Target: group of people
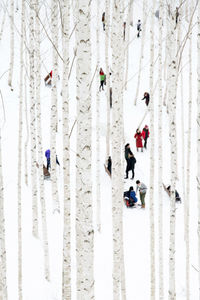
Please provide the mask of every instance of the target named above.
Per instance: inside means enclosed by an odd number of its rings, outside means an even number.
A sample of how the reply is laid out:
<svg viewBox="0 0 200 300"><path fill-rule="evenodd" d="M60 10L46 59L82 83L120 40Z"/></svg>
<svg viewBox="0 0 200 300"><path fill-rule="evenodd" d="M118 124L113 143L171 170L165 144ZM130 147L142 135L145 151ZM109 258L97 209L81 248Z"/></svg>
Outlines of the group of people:
<svg viewBox="0 0 200 300"><path fill-rule="evenodd" d="M136 146L137 152L139 148L141 148L141 152L143 152L143 147L146 149L147 149L147 141L149 137L150 134L149 129L147 125L145 125L145 126L142 131L142 132L138 129L137 129L135 134L134 137L136 140ZM144 145L143 145L143 141L144 141Z"/></svg>
<svg viewBox="0 0 200 300"><path fill-rule="evenodd" d="M145 198L147 190L147 186L143 183L138 180L136 182L136 190L135 192L133 186L130 187L129 190L124 192L124 199L127 207L131 207L135 206L138 201L137 197L136 197L138 190L139 192L139 193L141 204L141 208L145 208Z"/></svg>
<svg viewBox="0 0 200 300"><path fill-rule="evenodd" d="M147 189L146 185L138 180L136 182L137 188L136 186L136 193L134 190L132 186L130 187L129 191L125 192L124 195L125 202L128 208L134 206L137 201L137 199L136 194L139 189L140 200L142 209L143 208L145 208L145 198ZM126 168L126 174L125 179L129 179L129 171L131 171L132 175L131 179L133 180L135 175L135 169L136 159L133 153L130 148L130 144L128 142L125 146L125 150ZM137 128L135 136L136 142L136 146L137 152L140 147L142 152L143 152L143 143L142 138L144 141L144 147L146 150L147 146L147 140L149 136L149 129L147 125L145 125L142 131L142 132L138 129Z"/></svg>

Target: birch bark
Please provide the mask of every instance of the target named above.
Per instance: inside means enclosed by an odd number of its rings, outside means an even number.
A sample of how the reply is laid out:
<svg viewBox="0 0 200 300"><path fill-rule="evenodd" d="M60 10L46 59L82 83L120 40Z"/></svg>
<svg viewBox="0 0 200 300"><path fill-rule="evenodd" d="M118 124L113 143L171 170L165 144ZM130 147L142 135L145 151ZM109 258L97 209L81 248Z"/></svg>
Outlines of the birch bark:
<svg viewBox="0 0 200 300"><path fill-rule="evenodd" d="M69 102L68 85L69 63L69 31L70 9L70 5L69 0L62 0L61 4L62 12L62 38L63 60L63 67L62 90L62 100L63 122L63 129L62 127L63 135L63 163L64 197L64 218L63 241L63 265L62 288L62 299L65 300L71 299L71 224L70 220L71 216L71 211L70 188L70 150L69 127Z"/></svg>
<svg viewBox="0 0 200 300"><path fill-rule="evenodd" d="M23 121L23 66L24 62L23 58L24 42L24 37L25 15L25 2L26 1L22 0L21 13L21 30L20 51L20 75L19 96L19 118L18 139L18 192L18 298L19 300L23 299L22 274L22 189L21 185L22 179L22 143Z"/></svg>
<svg viewBox="0 0 200 300"><path fill-rule="evenodd" d="M170 231L169 254L169 300L176 300L175 275L175 226L176 218L175 197L176 173L176 153L174 150L176 146L176 85L177 72L176 49L176 40L175 7L175 3L172 2L169 8L167 19L167 26L169 27L170 33L168 37L169 43L168 42L169 48L167 49L169 54L168 66L169 78L168 104L169 110L169 125L170 131L169 138L170 136L171 154L171 188L170 211Z"/></svg>
<svg viewBox="0 0 200 300"><path fill-rule="evenodd" d="M44 186L43 163L43 152L42 139L41 116L41 95L40 91L41 85L41 66L40 45L41 41L40 32L40 23L37 15L39 15L39 0L36 0L35 5L35 60L36 67L35 65L36 87L36 108L37 130L37 145L38 153L39 175L39 184L40 202L41 208L42 230L42 237L44 257L44 271L46 280L50 280L49 267L49 253L48 238L47 231L46 208L45 199Z"/></svg>
<svg viewBox="0 0 200 300"><path fill-rule="evenodd" d="M106 15L105 22L105 52L106 70L106 89L107 107L107 122L106 141L106 157L107 159L110 154L110 78L109 59L109 43L110 25L110 1L108 0L106 0L106 6L105 17Z"/></svg>
<svg viewBox="0 0 200 300"><path fill-rule="evenodd" d="M100 233L101 230L101 200L100 179L100 105L99 84L99 75L97 71L96 82L97 80L96 87L96 192L97 214L97 228ZM96 37L97 61L97 69L98 71L100 66L99 39L99 18L100 20L99 11L99 0L97 0L97 4L96 2L97 8L97 16ZM105 11L106 19L105 29L106 37L106 43L105 48L107 47L108 48L108 39L107 34L109 34L109 30L108 26L109 22L109 16L108 1L106 0L106 13ZM109 154L110 149L109 145L110 141L110 131L109 122L107 122L107 132L106 139L107 137L106 145L107 151L107 159ZM108 62L108 58L106 56L106 73L108 72L109 74L109 69L107 66ZM106 91L107 95L107 104L108 102L109 93L108 89L109 83L107 83L108 85ZM107 116L108 114L108 110L109 108L109 116L110 114L110 107L108 108L108 103L107 105ZM107 48L107 52L105 49L105 55L108 55L108 50ZM107 117L107 121L108 121L108 115ZM110 76L109 79L110 81Z"/></svg>
<svg viewBox="0 0 200 300"><path fill-rule="evenodd" d="M155 100L151 99L150 104L150 126L151 134L150 157L150 179L149 194L150 192L149 199L149 207L150 207L149 211L150 215L149 214L150 220L150 248L151 270L151 300L155 299L155 228L154 221L155 223L154 216L154 162L154 101ZM155 15L154 17L155 7L155 0L153 0L152 6L151 9L151 17L150 38L151 42L150 47L150 75L149 79L150 79L149 83L150 89L150 95L153 95L154 77L154 23Z"/></svg>
<svg viewBox="0 0 200 300"><path fill-rule="evenodd" d="M122 167L122 144L123 140L122 135L122 110L121 110L123 101L122 97L123 79L123 67L121 68L122 59L122 55L124 55L123 42L123 37L122 4L122 0L117 2L113 2L112 27L112 66L113 74L112 72L113 82L113 97L112 120L112 205L113 239L113 299L117 300L121 299L120 294L120 288L122 283L121 279L122 265L122 255L123 253L121 249L122 243L122 199L121 195L123 194Z"/></svg>
<svg viewBox="0 0 200 300"><path fill-rule="evenodd" d="M93 216L92 197L91 164L91 94L90 90L91 72L91 55L90 24L91 20L90 9L90 0L79 0L78 3L78 12L77 10L78 23L76 27L77 39L77 145L76 168L76 241L77 275L77 300L88 299L94 299L94 287L93 264L94 256L93 252L94 244Z"/></svg>
<svg viewBox="0 0 200 300"><path fill-rule="evenodd" d="M58 70L58 54L56 50L58 47L58 2L53 0L52 0L51 5L52 9L51 13L52 13L51 17L52 29L52 40L55 47L52 48L53 53L52 54L53 59L52 63L53 69L52 79L51 108L51 139L50 143L51 147L51 170L52 190L53 212L57 211L60 212L60 207L58 191L57 185L56 162L56 143L57 121L57 92Z"/></svg>
<svg viewBox="0 0 200 300"><path fill-rule="evenodd" d="M129 0L128 12L127 16L126 29L127 27L126 32L127 32L126 45L125 52L126 50L126 63L125 80L125 90L127 90L128 73L129 59L129 50L130 34L130 28L131 20L133 17L133 0Z"/></svg>
<svg viewBox="0 0 200 300"><path fill-rule="evenodd" d="M143 0L143 20L142 33L141 48L140 55L141 53L139 65L139 70L137 83L137 87L134 101L134 105L136 105L140 87L141 75L143 59L144 59L144 48L146 32L147 12L146 14L147 8L147 1L145 0Z"/></svg>
<svg viewBox="0 0 200 300"><path fill-rule="evenodd" d="M158 52L159 58L159 68L158 72L159 76L159 96L158 111L159 109L158 118L158 137L159 135L158 144L158 184L159 206L158 223L159 233L159 298L160 300L164 299L164 289L163 266L163 200L162 196L163 182L163 152L162 143L163 143L162 139L163 133L162 135L163 123L163 111L162 107L163 103L162 104L163 98L163 93L162 82L163 84L162 75L162 46L163 28L162 23L163 25L163 0L160 0L159 3L159 54Z"/></svg>
<svg viewBox="0 0 200 300"><path fill-rule="evenodd" d="M186 198L184 203L185 219L185 236L186 256L186 296L188 300L190 299L190 249L189 245L190 241L189 227L190 213L190 185L191 167L190 169L191 161L191 135L192 127L191 129L192 123L192 31L190 31L189 36L189 79L189 84L188 91L189 89L188 110L188 130L187 151L187 156L186 177L186 190L187 200ZM192 16L192 3L190 3L190 7L189 9Z"/></svg>
<svg viewBox="0 0 200 300"><path fill-rule="evenodd" d="M35 70L34 61L35 57L34 42L35 35L34 16L34 7L35 3L34 0L30 0L29 28L29 52L30 74L29 86L30 98L30 124L31 146L31 173L32 195L32 232L35 237L38 237L38 217L37 188L37 180L36 157L36 123L35 102L36 104L35 97Z"/></svg>
<svg viewBox="0 0 200 300"><path fill-rule="evenodd" d="M8 84L12 89L12 81L13 73L14 57L14 0L10 0L10 60L9 71L8 80Z"/></svg>
<svg viewBox="0 0 200 300"><path fill-rule="evenodd" d="M0 299L2 300L6 300L8 299L7 290L7 273L6 275L7 269L6 253L5 236L5 226L4 207L4 196L3 189L4 191L3 180L2 160L1 137L1 128L0 130L0 241L1 239L0 248L0 267L1 265L0 272Z"/></svg>
<svg viewBox="0 0 200 300"><path fill-rule="evenodd" d="M198 234L198 261L199 271L200 269L200 1L198 4L198 12L197 16L198 24L197 46L198 61L197 70L197 82L198 84L197 89L198 87L197 94L197 198L198 218L197 230ZM199 290L198 299L200 300L200 271L199 273L199 278L198 276L199 282Z"/></svg>

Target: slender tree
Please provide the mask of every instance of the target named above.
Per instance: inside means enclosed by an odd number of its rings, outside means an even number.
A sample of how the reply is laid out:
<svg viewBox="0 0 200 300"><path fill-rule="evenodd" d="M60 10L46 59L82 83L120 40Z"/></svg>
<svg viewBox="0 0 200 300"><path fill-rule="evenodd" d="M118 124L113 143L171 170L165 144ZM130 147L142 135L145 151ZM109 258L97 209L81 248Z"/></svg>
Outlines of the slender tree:
<svg viewBox="0 0 200 300"><path fill-rule="evenodd" d="M69 31L70 9L70 0L62 0L61 4L62 14L61 18L62 22L62 38L63 60L62 97L63 124L63 167L64 189L64 217L63 240L63 265L62 288L62 299L64 300L71 299L71 225L70 220L71 216L70 195L70 150L69 127L69 102L68 85L69 63Z"/></svg>
<svg viewBox="0 0 200 300"><path fill-rule="evenodd" d="M10 15L9 13L10 19L10 60L9 73L8 80L8 84L12 89L12 80L13 74L14 58L14 0L10 0Z"/></svg>
<svg viewBox="0 0 200 300"><path fill-rule="evenodd" d="M29 76L30 78L29 82L30 102L30 124L31 146L31 173L32 195L32 232L35 237L38 237L38 212L37 193L38 195L37 188L37 180L36 157L36 123L35 102L36 104L35 97L35 67L34 63L35 55L35 49L34 51L35 46L34 41L35 35L34 16L35 6L35 2L36 1L32 0L30 1L29 26L29 56L30 72Z"/></svg>
<svg viewBox="0 0 200 300"><path fill-rule="evenodd" d="M76 167L76 247L77 269L77 300L88 299L94 299L94 285L93 264L94 256L93 251L94 244L93 215L92 197L91 164L91 94L90 90L91 74L91 51L90 28L90 22L91 18L90 11L90 0L80 0L76 2L78 6L77 15L78 22L76 27L77 43L77 126L77 144Z"/></svg>
<svg viewBox="0 0 200 300"><path fill-rule="evenodd" d="M36 0L35 5L35 59L36 91L36 108L37 130L37 144L38 154L39 176L39 184L40 202L41 208L42 230L42 237L44 257L44 269L45 277L48 281L50 279L49 268L49 252L48 239L47 230L46 209L44 187L43 163L43 150L42 141L41 110L41 95L40 91L41 85L41 66L40 45L41 41L40 34L40 23L37 15L39 15L39 0Z"/></svg>
<svg viewBox="0 0 200 300"><path fill-rule="evenodd" d="M109 43L110 25L110 1L108 0L106 0L105 22L105 53L106 71L106 89L107 107L107 122L106 141L106 157L107 159L110 154L110 77L109 58Z"/></svg>
<svg viewBox="0 0 200 300"><path fill-rule="evenodd" d="M122 242L122 200L121 196L123 192L122 171L122 141L123 143L122 134L122 104L123 72L121 66L122 59L124 55L123 42L123 37L122 4L122 0L117 2L113 2L112 25L112 63L113 91L113 98L112 121L112 207L113 237L113 299L116 300L121 299L121 295L120 290L121 290L122 268L122 248L121 250Z"/></svg>
<svg viewBox="0 0 200 300"><path fill-rule="evenodd" d="M175 276L175 224L176 220L175 195L175 188L177 175L176 174L176 152L173 150L176 146L176 85L177 69L176 46L176 26L175 19L176 21L175 15L176 11L174 2L171 2L168 8L167 23L170 33L168 37L169 41L167 50L169 55L168 65L169 79L168 103L169 113L169 129L170 133L169 135L170 139L171 151L171 188L170 211L170 227L169 262L169 300L176 299Z"/></svg>
<svg viewBox="0 0 200 300"><path fill-rule="evenodd" d="M23 73L24 67L23 69L24 62L23 58L24 42L24 35L25 13L25 2L26 1L22 0L21 13L21 31L20 52L20 75L19 96L19 118L18 139L18 192L18 299L23 299L22 277L22 189L21 185L22 179L22 142L23 122L23 83L24 85L23 78Z"/></svg>
<svg viewBox="0 0 200 300"><path fill-rule="evenodd" d="M162 84L163 86L162 73L162 49L163 27L163 17L164 5L163 0L160 0L159 3L159 59L159 68L158 72L159 76L159 96L158 111L159 109L158 118L158 137L159 135L158 144L158 183L159 205L158 223L159 233L159 300L164 299L164 286L163 265L163 200L162 196L163 180L163 149L162 145L163 143L162 139L163 133L162 135L163 123L163 89Z"/></svg>
<svg viewBox="0 0 200 300"><path fill-rule="evenodd" d="M150 247L151 269L151 300L155 299L155 235L154 214L154 100L151 100L150 105L150 122L151 136L150 157L150 179L149 188L150 192L149 199L149 203L150 211L149 209L150 217ZM154 22L155 0L153 0L152 6L151 9L151 17L150 38L151 41L150 46L150 78L149 76L150 82L149 81L150 90L150 95L153 95L154 77Z"/></svg>
<svg viewBox="0 0 200 300"><path fill-rule="evenodd" d="M1 137L1 128L0 131L0 241L1 239L0 248L0 266L1 264L0 273L0 299L5 300L3 299L7 300L7 268L6 255L5 236L5 227L4 208L4 196L3 189L4 191L3 180L2 160Z"/></svg>
<svg viewBox="0 0 200 300"><path fill-rule="evenodd" d="M189 36L189 76L188 81L189 85L188 106L188 129L187 150L187 155L186 176L186 190L187 200L186 198L184 204L185 222L185 235L186 257L186 296L188 300L190 299L190 238L189 231L190 209L190 189L191 167L191 144L192 122L192 31L190 31ZM189 9L192 16L192 3L190 3L190 7Z"/></svg>
<svg viewBox="0 0 200 300"><path fill-rule="evenodd" d="M60 207L59 200L57 184L56 163L56 144L57 120L57 92L58 70L58 54L56 50L58 47L58 2L53 0L52 1L51 3L52 7L51 12L52 34L53 47L52 48L53 54L52 52L53 62L52 61L53 69L52 82L51 105L51 139L50 143L51 147L51 169L52 189L53 211L60 211Z"/></svg>
<svg viewBox="0 0 200 300"><path fill-rule="evenodd" d="M198 16L197 14L198 22L198 26L197 45L198 62L197 69L197 82L198 84L197 89L198 87L197 94L197 198L198 218L197 230L198 234L198 266L200 271L200 1L198 4ZM198 273L199 277L199 290L198 299L200 299L200 272Z"/></svg>
<svg viewBox="0 0 200 300"><path fill-rule="evenodd" d="M141 48L140 53L139 70L137 83L137 87L134 101L134 105L136 105L140 87L141 75L143 59L144 59L144 49L145 41L146 31L147 13L147 1L145 0L143 0L143 22L142 29L143 29L142 33Z"/></svg>
<svg viewBox="0 0 200 300"><path fill-rule="evenodd" d="M97 227L98 231L101 231L101 200L100 179L100 105L99 84L99 75L97 71L96 82L97 80L96 89L96 197L97 209L96 207L97 215ZM97 5L97 16L96 37L97 59L97 70L99 70L100 62L99 32L99 0L97 0L96 7ZM106 14L105 12L106 18L106 42L105 49L108 48L108 40L107 36L109 32L108 24L109 12L109 11L107 7L108 3L108 1L106 1ZM107 155L109 155L110 147L109 148L110 140L110 131L109 122L107 122L107 133L106 137L108 138L107 143L106 141L107 149ZM107 66L108 62L108 58L106 58L106 73L109 72L109 68ZM109 95L108 86L107 87L107 102L108 104L108 99ZM108 115L108 109L109 110L109 114L110 116L110 109L107 104L107 115ZM107 56L108 55L107 51L105 51ZM109 116L108 116L107 117L107 121L108 121Z"/></svg>

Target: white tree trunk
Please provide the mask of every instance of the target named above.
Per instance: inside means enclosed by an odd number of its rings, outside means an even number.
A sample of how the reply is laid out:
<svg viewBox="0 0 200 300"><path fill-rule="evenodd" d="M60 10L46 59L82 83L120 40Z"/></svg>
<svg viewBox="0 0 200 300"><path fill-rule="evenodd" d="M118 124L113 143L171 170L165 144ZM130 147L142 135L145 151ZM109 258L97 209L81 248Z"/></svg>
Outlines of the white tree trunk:
<svg viewBox="0 0 200 300"><path fill-rule="evenodd" d="M18 136L18 190L18 298L19 300L23 299L22 275L22 189L21 185L22 179L22 144L23 122L23 83L24 85L23 78L23 67L24 61L23 57L24 43L24 37L25 15L25 2L26 1L22 0L21 13L21 31L20 52L20 75L19 96L19 118L18 123L19 121Z"/></svg>
<svg viewBox="0 0 200 300"><path fill-rule="evenodd" d="M91 74L91 56L90 23L91 19L90 10L90 0L79 0L77 13L78 23L76 27L77 39L77 142L76 177L76 246L77 268L77 300L90 299L94 299L94 280L93 271L94 249L93 211L92 202L92 185L91 162L92 149L91 148L91 94L90 90Z"/></svg>
<svg viewBox="0 0 200 300"><path fill-rule="evenodd" d="M4 195L3 191L4 189L3 182L2 163L2 156L1 151L2 153L1 146L1 128L0 131L0 241L1 239L0 248L0 295L0 299L3 300L7 300L7 273L6 275L7 269L6 255L5 238L5 227L4 208Z"/></svg>
<svg viewBox="0 0 200 300"><path fill-rule="evenodd" d="M48 239L47 230L46 209L44 189L44 185L43 164L43 152L42 139L41 116L41 100L40 102L41 97L40 93L41 83L41 67L40 44L41 40L40 35L40 25L39 20L36 15L39 14L39 0L36 0L35 5L36 3L35 12L35 25L36 23L35 30L35 55L36 53L35 59L36 67L35 65L36 85L36 103L37 131L37 142L38 154L39 176L39 182L40 202L41 208L42 230L42 236L44 256L44 271L46 280L50 280L49 267L49 252Z"/></svg>
<svg viewBox="0 0 200 300"><path fill-rule="evenodd" d="M100 233L101 229L101 200L100 179L100 105L99 84L99 72L97 72L96 81L97 81L96 88L96 197L97 209L96 207L97 215L97 228ZM99 0L97 0L97 15L96 36L97 66L97 70L99 70L100 62L100 55L99 50L100 52L99 37L99 18L100 20L99 11L100 7L99 6ZM106 25L106 43L105 48L108 47L108 38L107 36L109 32L108 24L109 12L107 7L108 1L106 1L106 10L105 14L106 16L105 21L106 19L105 27ZM109 122L108 122L107 123L107 132L106 139L107 137L106 145L107 159L109 154L110 148L109 146L110 142L110 129ZM108 58L106 58L106 73L109 72L109 67L107 67L108 62ZM106 89L107 97L107 103L109 102L108 98L109 96L108 85ZM107 121L108 121L108 109L110 114L110 107L108 108L108 103L107 105ZM108 49L106 51L105 50L107 56L108 54ZM108 82L107 83L109 86Z"/></svg>
<svg viewBox="0 0 200 300"><path fill-rule="evenodd" d="M171 188L170 211L170 233L169 256L169 300L176 300L175 275L175 227L176 215L175 200L175 196L176 176L177 178L176 169L176 153L174 150L177 144L176 137L176 81L177 75L176 46L175 11L175 3L171 2L169 13L167 17L167 26L169 27L170 33L168 37L169 41L168 45L169 45L168 51L169 55L168 65L169 79L168 104L169 110L169 130L170 134L169 135L170 139L171 151Z"/></svg>
<svg viewBox="0 0 200 300"><path fill-rule="evenodd" d="M1 27L0 32L0 41L1 41L3 33L4 27L6 16L6 9L4 12L3 18L1 24L1 25L0 29Z"/></svg>
<svg viewBox="0 0 200 300"><path fill-rule="evenodd" d="M24 110L25 114L26 128L26 137L24 147L24 169L25 183L28 187L28 154L27 155L28 149L29 135L29 131L28 114L28 110L27 87L27 76L28 75L24 74ZM25 51L25 59L27 62L27 51Z"/></svg>
<svg viewBox="0 0 200 300"><path fill-rule="evenodd" d="M151 134L150 157L150 168L149 197L150 229L150 248L151 268L151 287L150 285L151 293L151 300L155 299L155 241L154 208L154 101L150 101L150 128ZM155 0L153 0L152 6L150 11L151 13L151 17L150 38L151 42L150 47L150 75L149 79L150 79L149 83L150 89L150 95L153 95L154 77L154 23L155 15L154 17L155 5Z"/></svg>
<svg viewBox="0 0 200 300"><path fill-rule="evenodd" d="M8 85L12 88L13 69L14 63L14 0L10 0L10 63L9 70L8 81Z"/></svg>
<svg viewBox="0 0 200 300"><path fill-rule="evenodd" d="M117 300L121 299L120 290L121 292L122 266L122 255L123 253L121 248L122 244L122 204L123 206L122 198L123 190L122 155L123 142L122 133L122 109L121 111L123 100L122 94L123 84L123 65L122 67L124 51L123 46L123 32L122 9L122 1L118 1L117 3L113 3L112 26L112 66L113 74L112 72L113 82L113 97L112 120L112 205L113 237L113 300Z"/></svg>
<svg viewBox="0 0 200 300"><path fill-rule="evenodd" d="M37 179L36 156L36 120L35 105L36 101L35 96L35 72L34 59L35 55L34 46L35 31L34 24L34 7L35 3L34 0L31 0L30 3L29 26L29 52L30 74L29 86L30 98L30 122L31 144L31 172L32 194L32 232L35 237L38 237L38 217L37 188Z"/></svg>
<svg viewBox="0 0 200 300"><path fill-rule="evenodd" d="M62 299L65 300L71 299L71 224L70 220L71 216L70 195L70 150L69 127L69 102L68 85L69 63L69 29L70 9L70 5L69 0L62 0L61 4L62 12L62 37L63 59L63 67L62 90L62 96L63 118L63 166L64 188L64 217L63 240L63 265L62 288Z"/></svg>
<svg viewBox="0 0 200 300"><path fill-rule="evenodd" d="M198 4L198 26L197 45L198 60L197 71L198 80L197 101L197 194L198 200L197 198L198 218L197 230L198 234L198 268L200 271L200 1ZM200 299L200 272L198 273L199 277L199 290L198 299Z"/></svg>
<svg viewBox="0 0 200 300"><path fill-rule="evenodd" d="M51 13L52 13L51 19L52 25L52 39L54 46L55 47L52 47L53 54L52 55L53 58L52 65L53 72L52 77L52 83L51 106L51 139L50 143L51 147L51 170L52 190L53 212L57 211L60 212L60 208L58 190L57 186L56 161L56 144L57 120L57 92L58 70L58 54L56 50L58 47L58 2L52 0L52 9Z"/></svg>
<svg viewBox="0 0 200 300"><path fill-rule="evenodd" d="M162 25L163 21L163 0L160 0L159 3L159 54L159 68L158 72L159 76L159 89L158 120L158 137L159 135L158 144L158 184L159 206L158 220L159 236L159 298L160 300L164 299L164 289L163 266L163 199L162 195L163 183L163 148L162 146L163 142L162 138L163 134L162 135L163 125L163 111L162 107L163 103L163 90L162 83L163 85L162 74L162 62L163 64L162 57L162 49L163 27Z"/></svg>
<svg viewBox="0 0 200 300"><path fill-rule="evenodd" d="M139 70L138 74L137 87L134 101L134 105L136 105L140 87L141 75L143 59L144 59L144 47L146 32L147 12L146 14L147 8L147 1L145 0L143 0L143 16L142 33L141 47L140 54Z"/></svg>
<svg viewBox="0 0 200 300"><path fill-rule="evenodd" d="M189 75L189 85L188 89L189 93L188 98L188 130L187 151L187 155L186 176L186 194L187 196L184 202L184 207L185 219L184 217L185 225L185 235L186 257L186 296L187 300L191 299L190 298L190 236L189 231L190 209L190 191L191 165L191 148L192 118L192 31L190 31L189 36ZM192 16L192 3L190 3L190 10Z"/></svg>
<svg viewBox="0 0 200 300"><path fill-rule="evenodd" d="M108 0L106 0L105 22L105 52L106 70L106 89L107 107L107 122L106 141L106 160L110 154L110 77L109 58L109 43L110 25L110 1Z"/></svg>
<svg viewBox="0 0 200 300"><path fill-rule="evenodd" d="M126 63L125 76L124 85L126 91L127 89L128 74L129 58L129 50L130 34L130 25L132 21L131 21L133 17L133 0L129 0L128 12L127 16L126 29L126 46L125 50L126 54Z"/></svg>

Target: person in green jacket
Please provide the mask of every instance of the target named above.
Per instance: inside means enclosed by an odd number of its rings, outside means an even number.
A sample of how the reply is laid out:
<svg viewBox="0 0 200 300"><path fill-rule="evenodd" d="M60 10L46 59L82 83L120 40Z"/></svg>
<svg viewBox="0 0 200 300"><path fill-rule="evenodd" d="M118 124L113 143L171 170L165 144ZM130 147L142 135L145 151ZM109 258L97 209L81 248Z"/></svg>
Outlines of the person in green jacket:
<svg viewBox="0 0 200 300"><path fill-rule="evenodd" d="M100 73L99 71L100 79L100 84L99 91L101 91L101 87L103 91L104 89L104 85L105 75L101 67L100 69Z"/></svg>

